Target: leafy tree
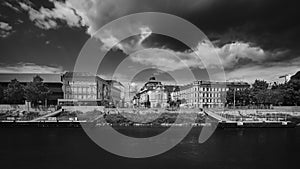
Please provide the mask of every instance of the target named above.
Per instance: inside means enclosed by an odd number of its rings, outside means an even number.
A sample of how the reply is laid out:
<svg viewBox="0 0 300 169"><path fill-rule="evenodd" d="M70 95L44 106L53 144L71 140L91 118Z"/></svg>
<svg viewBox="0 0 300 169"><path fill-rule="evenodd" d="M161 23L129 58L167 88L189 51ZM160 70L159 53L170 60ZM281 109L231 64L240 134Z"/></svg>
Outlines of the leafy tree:
<svg viewBox="0 0 300 169"><path fill-rule="evenodd" d="M272 104L273 105L282 106L284 103L284 97L285 91L279 88L277 89L272 89L271 92L272 90L272 94L270 100L270 101Z"/></svg>
<svg viewBox="0 0 300 169"><path fill-rule="evenodd" d="M291 106L300 105L300 80L296 78L292 78L289 82L283 84L275 85L272 87L272 91L273 93L272 98L273 100L277 99L278 102L274 104L277 105Z"/></svg>
<svg viewBox="0 0 300 169"><path fill-rule="evenodd" d="M0 103L3 103L4 101L4 90L2 86L0 86Z"/></svg>
<svg viewBox="0 0 300 169"><path fill-rule="evenodd" d="M24 87L17 79L13 79L8 85L7 89L4 90L4 97L6 102L10 104L23 104L24 102Z"/></svg>
<svg viewBox="0 0 300 169"><path fill-rule="evenodd" d="M286 85L286 94L287 96L286 95L287 102L291 105L300 105L300 79L294 78L290 80Z"/></svg>
<svg viewBox="0 0 300 169"><path fill-rule="evenodd" d="M267 89L269 85L266 81L262 80L255 80L255 81L252 86L253 91L256 92L254 91L266 90Z"/></svg>
<svg viewBox="0 0 300 169"><path fill-rule="evenodd" d="M226 95L226 99L227 105L233 105L234 101L234 96L235 98L236 107L237 106L242 106L249 105L251 102L251 98L252 98L250 94L250 90L248 88L244 89L239 89L239 90L232 88L231 88L227 91Z"/></svg>
<svg viewBox="0 0 300 169"><path fill-rule="evenodd" d="M235 92L233 88L230 88L227 92L226 97L226 101L228 105L233 105L234 99L234 92Z"/></svg>
<svg viewBox="0 0 300 169"><path fill-rule="evenodd" d="M282 84L278 84L274 83L269 89L269 85L266 81L262 80L256 80L250 89L238 90L234 91L234 89L228 89L226 97L227 105L233 105L234 95L235 93L235 98L236 104L237 106L242 105L250 105L253 103L257 105L261 105L265 106L267 105L290 106L295 106L300 105L300 70L298 73L293 76L289 82Z"/></svg>
<svg viewBox="0 0 300 169"><path fill-rule="evenodd" d="M37 106L39 102L41 102L45 101L50 93L50 91L48 87L44 85L43 80L40 76L39 77L38 75L33 78L33 81L28 83L25 88L25 96L26 100L30 101L34 106Z"/></svg>
<svg viewBox="0 0 300 169"><path fill-rule="evenodd" d="M291 80L296 80L296 79L300 80L300 72L299 70L296 74L291 77Z"/></svg>

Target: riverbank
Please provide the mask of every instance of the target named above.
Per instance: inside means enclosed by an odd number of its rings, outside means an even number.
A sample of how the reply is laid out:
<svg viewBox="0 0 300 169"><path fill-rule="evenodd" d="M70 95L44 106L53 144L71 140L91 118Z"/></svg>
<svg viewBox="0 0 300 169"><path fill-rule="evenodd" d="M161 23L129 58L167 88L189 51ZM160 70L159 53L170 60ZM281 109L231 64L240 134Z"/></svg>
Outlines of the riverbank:
<svg viewBox="0 0 300 169"><path fill-rule="evenodd" d="M59 120L59 118L55 118L55 120L29 121L10 121L8 120L0 122L0 127L4 128L9 127L34 127L41 128L46 127L53 128L78 128L82 127L82 125L90 127L114 126L135 127L162 127L179 126L177 127L191 126L195 127L200 126L209 126L217 124L219 128L283 128L294 127L300 122L300 118L296 117L288 116L287 117L286 121L217 121L213 119L208 118L204 113L186 113L182 114L174 113L163 113L158 115L150 114L134 114L130 113L120 114L103 114L94 120L90 120L95 118L98 113L94 112L89 112L79 115L79 119L67 120ZM68 117L68 113L64 112L63 117ZM71 113L74 115L74 112Z"/></svg>
<svg viewBox="0 0 300 169"><path fill-rule="evenodd" d="M165 127L174 126L203 126L210 125L210 122L215 121L212 123L219 123L219 127L227 128L228 127L293 127L300 123L300 116L293 116L295 115L281 112L268 111L262 112L251 110L247 110L243 111L239 110L223 111L218 111L214 110L214 112L227 119L226 121L217 121L208 117L205 113L195 109L182 109L178 111L171 111L159 109L106 109L102 111L97 110L84 112L78 111L62 111L54 117L49 117L41 118L36 114L33 116L41 119L33 123L32 118L28 118L26 116L25 112L22 117L2 119L0 123L0 127L20 127L24 126L45 127L79 127L83 124L94 126L104 126L108 125L115 126L167 126ZM32 117L32 113L28 115Z"/></svg>
<svg viewBox="0 0 300 169"><path fill-rule="evenodd" d="M217 124L217 128L292 128L297 126L295 123L291 122L242 122L244 123L238 122L231 122L209 123L203 123L181 124L173 124L165 123L153 125L154 124L143 124L135 123L130 125L128 124L120 124L100 123L90 122L68 121L53 121L33 122L19 121L15 122L11 122L7 121L8 122L0 122L0 128L71 128L94 127L101 127L110 126L115 128L116 127L132 127L137 128L150 127L159 127L168 128L172 126L175 127L200 127L211 126Z"/></svg>

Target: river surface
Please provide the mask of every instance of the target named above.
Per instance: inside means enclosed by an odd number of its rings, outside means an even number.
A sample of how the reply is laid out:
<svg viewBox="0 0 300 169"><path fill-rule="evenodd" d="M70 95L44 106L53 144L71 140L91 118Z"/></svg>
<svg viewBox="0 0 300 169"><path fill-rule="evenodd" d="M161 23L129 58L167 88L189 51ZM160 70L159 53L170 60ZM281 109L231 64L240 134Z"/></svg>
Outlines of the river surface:
<svg viewBox="0 0 300 169"><path fill-rule="evenodd" d="M299 168L300 138L300 128L281 128L277 129L273 128L223 129L217 129L210 139L206 142L202 144L198 144L198 136L201 128L194 128L182 142L172 149L158 156L142 159L133 159L121 157L112 154L104 150L98 146L79 128L0 128L1 135L0 140L0 168L5 169L36 169L54 169L58 168L65 169L142 169L187 169L191 168L200 169L200 168L207 169L267 169ZM158 133L164 130L163 128L144 128L131 128L123 129L122 133L126 132L130 135L145 133L150 134Z"/></svg>

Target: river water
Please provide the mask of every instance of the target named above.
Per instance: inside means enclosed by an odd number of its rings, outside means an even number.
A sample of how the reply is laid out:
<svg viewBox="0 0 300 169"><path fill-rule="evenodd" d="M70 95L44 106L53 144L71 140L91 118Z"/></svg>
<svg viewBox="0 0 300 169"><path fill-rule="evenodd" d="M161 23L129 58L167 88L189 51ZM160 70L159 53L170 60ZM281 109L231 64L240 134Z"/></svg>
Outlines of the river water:
<svg viewBox="0 0 300 169"><path fill-rule="evenodd" d="M0 168L7 169L12 168L16 169L20 168L37 169L54 169L58 168L65 169L141 169L165 169L169 168L174 169L187 169L191 168L216 169L266 169L299 168L300 138L300 128L259 128L237 129L217 129L210 139L206 142L202 144L198 144L198 136L201 128L194 128L184 140L174 148L163 154L153 157L142 159L133 159L116 156L106 151L99 147L79 128L0 128L1 135L0 140ZM165 129L159 128L149 128L145 129L139 128L128 128L123 130L122 133L126 132L130 135L138 134L139 136L145 131L145 135L157 133Z"/></svg>

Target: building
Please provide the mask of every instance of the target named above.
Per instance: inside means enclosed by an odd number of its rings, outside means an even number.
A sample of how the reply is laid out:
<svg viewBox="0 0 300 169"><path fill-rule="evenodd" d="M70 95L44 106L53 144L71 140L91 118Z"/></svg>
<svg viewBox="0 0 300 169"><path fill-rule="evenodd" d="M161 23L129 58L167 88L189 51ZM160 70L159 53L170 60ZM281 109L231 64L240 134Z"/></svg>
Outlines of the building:
<svg viewBox="0 0 300 169"><path fill-rule="evenodd" d="M238 90L239 90L251 87L248 83L242 82L221 82L199 81L193 81L195 82L180 87L180 90L172 93L174 101L175 100L179 100L188 107L203 108L220 108L225 106L226 98L226 92L231 88Z"/></svg>
<svg viewBox="0 0 300 169"><path fill-rule="evenodd" d="M119 107L124 107L125 92L125 88L122 83L119 82L114 80L106 80L111 87L111 91L110 95L111 93L110 102L114 105L112 106Z"/></svg>
<svg viewBox="0 0 300 169"><path fill-rule="evenodd" d="M111 88L110 83L96 75L90 73L80 72L66 72L62 77L64 97L64 99L60 99L59 102L60 104L69 105L67 104L74 105L103 105L107 106L109 103L110 98L111 100Z"/></svg>
<svg viewBox="0 0 300 169"><path fill-rule="evenodd" d="M64 96L62 88L63 85L61 77L61 74L49 73L23 73L1 73L0 76L0 86L5 89L7 87L11 80L16 79L23 85L25 86L27 83L32 82L34 77L38 75L39 76L43 79L43 81L44 85L48 87L51 93L46 101L47 103L47 105L56 105L58 99L63 99Z"/></svg>
<svg viewBox="0 0 300 169"><path fill-rule="evenodd" d="M150 77L149 81L145 83L145 85L141 88L140 92L138 92L134 98L134 102L136 106L142 107L153 108L161 108L169 106L169 102L171 97L171 92L175 91L176 86L167 85L163 85L160 81L157 81L155 77Z"/></svg>
<svg viewBox="0 0 300 169"><path fill-rule="evenodd" d="M24 86L28 83L32 81L34 77L38 75L42 78L45 85L49 88L51 93L46 101L47 105L55 105L59 104L68 105L95 105L114 106L123 107L124 103L124 87L121 83L114 80L103 80L100 76L89 73L81 72L67 72L63 74L55 74L47 73L49 74L29 73L0 73L0 85L3 89L7 88L7 87L11 80L16 79Z"/></svg>

